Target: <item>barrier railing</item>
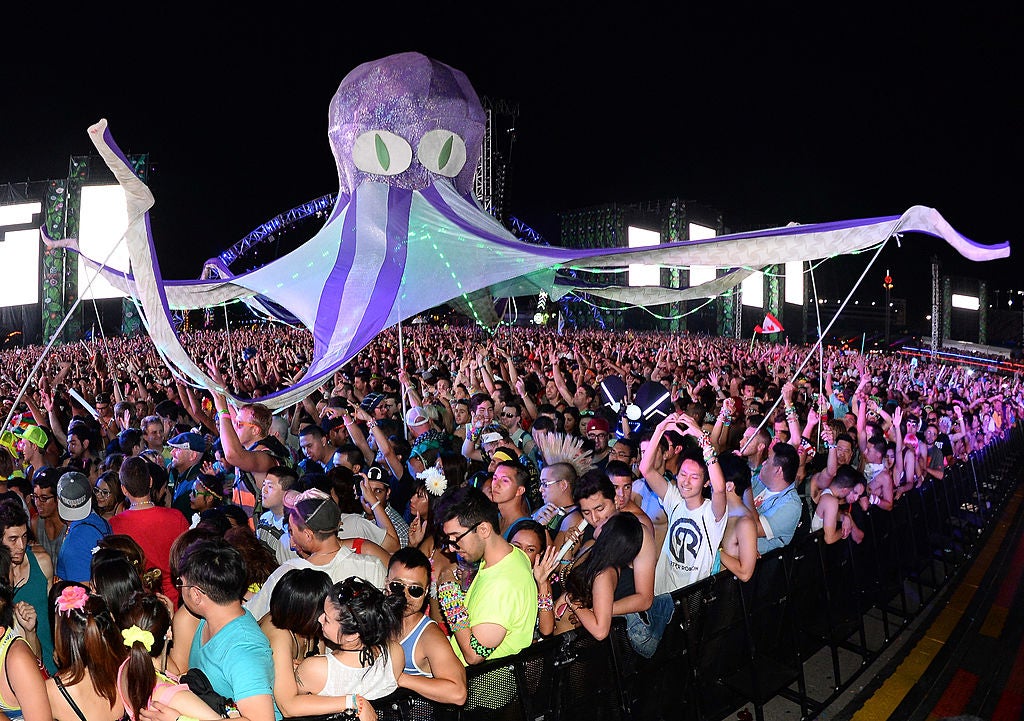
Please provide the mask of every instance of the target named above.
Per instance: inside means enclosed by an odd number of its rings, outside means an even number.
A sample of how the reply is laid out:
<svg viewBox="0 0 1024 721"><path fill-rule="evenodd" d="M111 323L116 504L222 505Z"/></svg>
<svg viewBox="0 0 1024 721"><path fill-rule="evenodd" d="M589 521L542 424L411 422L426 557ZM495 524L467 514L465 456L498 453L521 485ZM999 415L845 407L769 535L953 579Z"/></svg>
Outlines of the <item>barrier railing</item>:
<svg viewBox="0 0 1024 721"><path fill-rule="evenodd" d="M634 653L618 618L608 639L598 642L585 633L571 632L539 642L515 656L468 669L469 697L462 707L439 705L403 691L373 703L382 721L576 721L614 721L634 719L720 719L750 704L760 720L766 703L779 696L798 706L802 718L812 717L838 697L973 556L1018 481L1016 462L1024 445L1024 431L1019 423L1004 439L946 469L945 479L928 483L901 496L889 513L873 507L857 519L866 536L860 545L848 539L828 546L820 530L762 557L751 580L744 584L726 571L674 592L675 612L655 656L648 660ZM832 673L808 679L808 659L827 651ZM858 660L851 672L841 662L841 652ZM809 686L831 689L815 696Z"/></svg>

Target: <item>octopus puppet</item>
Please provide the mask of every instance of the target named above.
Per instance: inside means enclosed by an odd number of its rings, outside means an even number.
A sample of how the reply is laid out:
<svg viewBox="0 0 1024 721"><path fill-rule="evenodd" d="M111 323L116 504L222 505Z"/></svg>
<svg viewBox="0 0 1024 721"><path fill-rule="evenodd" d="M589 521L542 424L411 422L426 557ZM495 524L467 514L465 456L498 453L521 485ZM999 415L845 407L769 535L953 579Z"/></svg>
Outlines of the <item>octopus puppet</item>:
<svg viewBox="0 0 1024 721"><path fill-rule="evenodd" d="M920 232L942 238L971 261L1007 257L1009 244L981 246L960 235L933 209L917 205L898 216L786 227L639 249L570 249L523 243L480 207L472 193L473 179L481 154L487 116L465 73L411 51L356 66L342 81L330 105L328 134L338 170L339 190L334 207L316 235L294 251L250 272L214 280L164 281L158 266L148 213L154 202L152 191L132 172L103 119L88 129L89 137L127 195L129 224L123 237L130 253L130 274L86 258L87 265L139 302L152 339L166 360L197 384L226 393L184 350L171 320L172 311L209 307L237 300L263 299L283 308L313 333L314 351L309 367L293 386L257 399L231 397L235 403L259 401L277 409L298 402L359 352L382 330L442 303L519 279L547 268L623 268L632 263L683 266L697 264L733 269L727 276L674 294L673 300L717 295L765 265L851 253L874 246L901 232ZM49 244L78 249L74 239L43 239Z"/></svg>

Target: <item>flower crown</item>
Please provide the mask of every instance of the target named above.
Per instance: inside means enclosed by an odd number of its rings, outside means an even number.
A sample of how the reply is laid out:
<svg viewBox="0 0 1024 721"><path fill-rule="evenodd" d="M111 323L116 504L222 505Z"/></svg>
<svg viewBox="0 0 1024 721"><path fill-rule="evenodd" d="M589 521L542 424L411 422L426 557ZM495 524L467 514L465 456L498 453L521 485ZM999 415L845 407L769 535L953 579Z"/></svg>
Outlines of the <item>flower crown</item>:
<svg viewBox="0 0 1024 721"><path fill-rule="evenodd" d="M64 588L56 600L55 605L58 611L63 614L69 615L72 609L79 610L83 609L89 597L89 592L82 586L73 585Z"/></svg>
<svg viewBox="0 0 1024 721"><path fill-rule="evenodd" d="M434 466L430 466L422 472L417 474L416 478L424 481L426 490L432 495L439 497L445 492L448 486L448 482L442 470Z"/></svg>

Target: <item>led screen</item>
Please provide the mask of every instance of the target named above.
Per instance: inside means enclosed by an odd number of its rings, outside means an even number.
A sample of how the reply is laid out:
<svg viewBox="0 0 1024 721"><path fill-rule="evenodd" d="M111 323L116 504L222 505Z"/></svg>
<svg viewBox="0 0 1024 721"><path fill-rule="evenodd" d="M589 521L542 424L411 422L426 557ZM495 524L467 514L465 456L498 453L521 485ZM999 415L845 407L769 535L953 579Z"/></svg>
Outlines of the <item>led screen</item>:
<svg viewBox="0 0 1024 721"><path fill-rule="evenodd" d="M750 307L763 308L764 304L764 276L762 272L758 271L753 273L741 282L741 297L743 305Z"/></svg>
<svg viewBox="0 0 1024 721"><path fill-rule="evenodd" d="M785 263L785 302L803 305L804 299L804 287L803 262L799 261L793 261Z"/></svg>
<svg viewBox="0 0 1024 721"><path fill-rule="evenodd" d="M126 202L123 190L119 185L87 186L82 187L79 244L83 254L97 261L106 261L107 266L125 271L129 271L129 257L127 246L120 240L128 224ZM87 266L79 258L79 292L83 300L124 297L125 296Z"/></svg>
<svg viewBox="0 0 1024 721"><path fill-rule="evenodd" d="M660 265L630 264L628 268L628 285L632 287L637 286L660 286ZM628 226L628 243L630 248L636 248L656 246L661 242L660 233L632 226Z"/></svg>
<svg viewBox="0 0 1024 721"><path fill-rule="evenodd" d="M693 287L715 279L716 275L716 269L712 266L702 266L696 265L690 267L689 285ZM690 222L688 225L688 233L690 241L712 238L716 237L717 233L713 228Z"/></svg>
<svg viewBox="0 0 1024 721"><path fill-rule="evenodd" d="M0 307L16 306L37 303L39 299L39 257L41 245L37 228L25 230L7 230L0 245L0 267L4 270L3 281L0 285ZM34 214L40 213L42 205L38 202L0 206L0 227L32 223Z"/></svg>
<svg viewBox="0 0 1024 721"><path fill-rule="evenodd" d="M979 297L956 294L952 294L951 301L952 307L962 309L977 311L980 307Z"/></svg>

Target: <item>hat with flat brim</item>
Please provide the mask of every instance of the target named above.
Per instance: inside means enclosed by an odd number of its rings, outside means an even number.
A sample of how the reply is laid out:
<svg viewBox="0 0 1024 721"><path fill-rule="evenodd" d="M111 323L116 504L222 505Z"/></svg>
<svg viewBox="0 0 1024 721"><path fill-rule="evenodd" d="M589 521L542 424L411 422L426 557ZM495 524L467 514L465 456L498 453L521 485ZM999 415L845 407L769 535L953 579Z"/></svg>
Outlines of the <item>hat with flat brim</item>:
<svg viewBox="0 0 1024 721"><path fill-rule="evenodd" d="M88 479L82 472L72 471L62 475L57 484L57 497L59 514L62 519L69 522L84 520L92 512L92 489Z"/></svg>

